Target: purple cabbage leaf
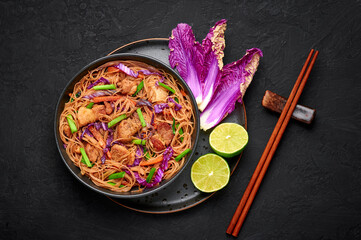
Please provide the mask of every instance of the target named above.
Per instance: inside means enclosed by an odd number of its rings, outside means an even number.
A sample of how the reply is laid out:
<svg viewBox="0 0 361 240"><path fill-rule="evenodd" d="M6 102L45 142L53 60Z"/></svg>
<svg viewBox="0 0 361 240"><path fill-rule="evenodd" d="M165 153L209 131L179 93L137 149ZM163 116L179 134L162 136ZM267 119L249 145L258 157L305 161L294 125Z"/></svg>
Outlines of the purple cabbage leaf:
<svg viewBox="0 0 361 240"><path fill-rule="evenodd" d="M211 99L213 94L219 83L221 72L223 65L223 51L225 47L224 33L226 29L227 20L223 19L215 24L210 30L205 39L200 43L195 41L195 37L190 26L184 23L178 24L176 28L172 30L172 35L169 40L169 46L170 50L169 61L172 68L176 67L181 76L188 84L192 91L200 110L203 111Z"/></svg>
<svg viewBox="0 0 361 240"><path fill-rule="evenodd" d="M197 104L200 104L202 101L202 89L200 75L200 70L202 67L202 47L199 42L196 42L192 29L188 24L179 23L176 28L172 30L172 34L169 40L170 55L169 56L169 62L172 68L176 67L180 75L186 82L190 88L196 100Z"/></svg>
<svg viewBox="0 0 361 240"><path fill-rule="evenodd" d="M212 99L205 110L200 114L200 122L201 128L205 131L215 126L225 118L230 113L234 110L236 101L241 101L258 67L260 59L263 55L261 50L257 48L254 48L247 50L246 55L239 60L223 67L220 83L214 94Z"/></svg>
<svg viewBox="0 0 361 240"><path fill-rule="evenodd" d="M224 33L226 29L226 25L227 21L223 19L216 23L214 27L212 27L206 37L202 42L203 54L203 66L201 74L202 90L202 101L200 105L198 105L200 111L204 111L204 110L209 103L216 89L219 84L221 77L221 73L223 66L223 60L225 44Z"/></svg>

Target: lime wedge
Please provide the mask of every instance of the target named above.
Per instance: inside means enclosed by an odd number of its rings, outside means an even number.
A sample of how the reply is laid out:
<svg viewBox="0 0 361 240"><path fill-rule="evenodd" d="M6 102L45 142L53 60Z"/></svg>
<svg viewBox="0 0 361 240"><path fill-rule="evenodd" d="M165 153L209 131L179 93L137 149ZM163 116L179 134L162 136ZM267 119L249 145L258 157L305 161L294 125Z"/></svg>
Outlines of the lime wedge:
<svg viewBox="0 0 361 240"><path fill-rule="evenodd" d="M197 159L193 164L191 170L191 179L193 183L196 188L203 192L212 192L220 190L228 184L230 176L230 169L227 162L221 157L215 154L206 154Z"/></svg>
<svg viewBox="0 0 361 240"><path fill-rule="evenodd" d="M214 152L221 156L228 158L233 157L240 154L248 142L248 134L246 130L241 125L234 123L224 123L217 126L211 133L209 139L210 145Z"/></svg>

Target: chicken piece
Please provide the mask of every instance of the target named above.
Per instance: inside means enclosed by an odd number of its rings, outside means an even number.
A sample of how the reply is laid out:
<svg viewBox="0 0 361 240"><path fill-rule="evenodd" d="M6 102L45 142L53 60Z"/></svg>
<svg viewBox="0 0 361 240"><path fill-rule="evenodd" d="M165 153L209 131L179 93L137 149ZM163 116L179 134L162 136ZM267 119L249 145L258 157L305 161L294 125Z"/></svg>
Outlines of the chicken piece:
<svg viewBox="0 0 361 240"><path fill-rule="evenodd" d="M71 130L69 126L68 125L64 125L64 126L63 130L65 135L70 138L72 133L71 134Z"/></svg>
<svg viewBox="0 0 361 240"><path fill-rule="evenodd" d="M144 83L147 85L147 89L149 89L148 96L150 102L166 102L168 96L168 92L165 88L158 86L156 86L157 79L152 79Z"/></svg>
<svg viewBox="0 0 361 240"><path fill-rule="evenodd" d="M133 171L137 172L142 175L145 175L145 172L143 168L139 166L137 166L129 168Z"/></svg>
<svg viewBox="0 0 361 240"><path fill-rule="evenodd" d="M96 116L96 118L98 121L101 116L102 115L106 115L106 107L104 105L96 104L94 105L93 105L92 109L91 109Z"/></svg>
<svg viewBox="0 0 361 240"><path fill-rule="evenodd" d="M97 120L97 116L94 112L93 109L89 109L85 107L80 107L78 111L77 118L78 118L79 126L80 127L84 126L88 124L96 121Z"/></svg>
<svg viewBox="0 0 361 240"><path fill-rule="evenodd" d="M128 165L133 165L135 158L135 153L133 152L132 151L128 157Z"/></svg>
<svg viewBox="0 0 361 240"><path fill-rule="evenodd" d="M106 115L107 113L108 115L112 113L113 111L113 109L110 103L106 101L104 103Z"/></svg>
<svg viewBox="0 0 361 240"><path fill-rule="evenodd" d="M96 148L89 144L86 144L85 149L87 155L90 161L94 163L95 162L96 162L99 157L101 157L99 152Z"/></svg>
<svg viewBox="0 0 361 240"><path fill-rule="evenodd" d="M95 104L92 109L89 109L85 107L80 107L77 115L79 123L79 127L81 127L93 122L98 121L101 116L102 115L106 115L105 105L104 107L104 105Z"/></svg>
<svg viewBox="0 0 361 240"><path fill-rule="evenodd" d="M125 139L129 139L142 128L142 126L138 117L133 116L132 118L127 118L129 119L124 120L118 125L116 129L118 137L121 138Z"/></svg>
<svg viewBox="0 0 361 240"><path fill-rule="evenodd" d="M150 124L152 117L152 115L147 114L143 114L143 115L145 122Z"/></svg>
<svg viewBox="0 0 361 240"><path fill-rule="evenodd" d="M136 91L137 87L140 82L140 81L135 79L125 78L120 82L119 86L121 89L120 93L128 95L133 95Z"/></svg>
<svg viewBox="0 0 361 240"><path fill-rule="evenodd" d="M160 138L159 135L155 135L151 137L150 140L151 143L156 151L161 151L165 149L165 144L158 138Z"/></svg>
<svg viewBox="0 0 361 240"><path fill-rule="evenodd" d="M160 122L162 123L157 124L156 130L157 128L157 133L158 133L165 144L165 145L169 145L171 142L174 136L172 129L172 126L169 124L164 122Z"/></svg>
<svg viewBox="0 0 361 240"><path fill-rule="evenodd" d="M126 158L124 157L129 157L130 153L127 149L126 147L119 145L115 144L117 145L114 145L111 149L111 153L112 159L116 160L116 161Z"/></svg>

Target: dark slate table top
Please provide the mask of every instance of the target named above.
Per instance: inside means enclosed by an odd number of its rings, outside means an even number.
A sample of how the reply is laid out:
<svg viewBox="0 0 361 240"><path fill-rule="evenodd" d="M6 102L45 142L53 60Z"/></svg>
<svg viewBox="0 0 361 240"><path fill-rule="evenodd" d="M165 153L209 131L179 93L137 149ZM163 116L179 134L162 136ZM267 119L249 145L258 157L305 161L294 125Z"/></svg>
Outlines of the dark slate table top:
<svg viewBox="0 0 361 240"><path fill-rule="evenodd" d="M316 119L310 126L294 121L290 123L240 233L239 239L361 239L361 105L359 100L361 92L360 70L361 64L361 1L279 1L272 3L268 1L107 1L0 1L1 104L0 185L0 239L233 239L224 232L253 172L279 116L261 107L262 96L267 89L287 97L309 51L313 47L321 52L299 102L317 109ZM164 215L138 213L115 204L105 197L90 190L75 179L64 165L56 148L53 130L53 119L56 102L61 91L73 75L86 64L128 42L151 37L167 37L178 22L191 24L198 40L202 40L212 25L222 18L228 19L224 62L229 63L241 57L247 48L260 47L264 53L259 69L244 99L246 105L250 140L239 165L228 186L200 205L182 212Z"/></svg>

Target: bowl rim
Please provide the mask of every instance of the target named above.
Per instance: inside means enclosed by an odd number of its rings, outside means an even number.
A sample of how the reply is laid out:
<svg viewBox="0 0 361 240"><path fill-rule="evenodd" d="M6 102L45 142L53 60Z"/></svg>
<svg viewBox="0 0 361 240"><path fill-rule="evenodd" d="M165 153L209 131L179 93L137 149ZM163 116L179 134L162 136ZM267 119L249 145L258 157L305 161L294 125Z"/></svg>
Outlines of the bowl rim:
<svg viewBox="0 0 361 240"><path fill-rule="evenodd" d="M154 193L164 188L172 183L183 171L187 167L193 156L198 143L200 128L200 115L195 98L191 90L187 84L175 70L168 66L163 62L150 56L136 53L117 53L98 58L92 61L86 65L73 76L68 82L62 91L58 99L55 110L54 125L54 132L57 148L62 160L68 169L76 179L89 188L96 192L110 197L128 199L140 198ZM58 129L59 123L59 111L64 109L61 105L62 99L71 86L80 80L85 75L87 71L93 69L106 63L106 62L120 60L149 61L145 63L151 66L158 65L165 70L172 74L181 84L187 91L194 109L195 133L195 140L191 152L186 159L184 164L180 170L172 177L154 188L146 189L144 191L137 193L126 192L126 194L114 192L108 189L95 185L88 176L78 174L71 168L64 155L61 148L64 145L60 138ZM83 178L89 178L90 183L86 182ZM77 166L73 165L75 168L80 170ZM128 59L130 58L137 58L135 59Z"/></svg>

